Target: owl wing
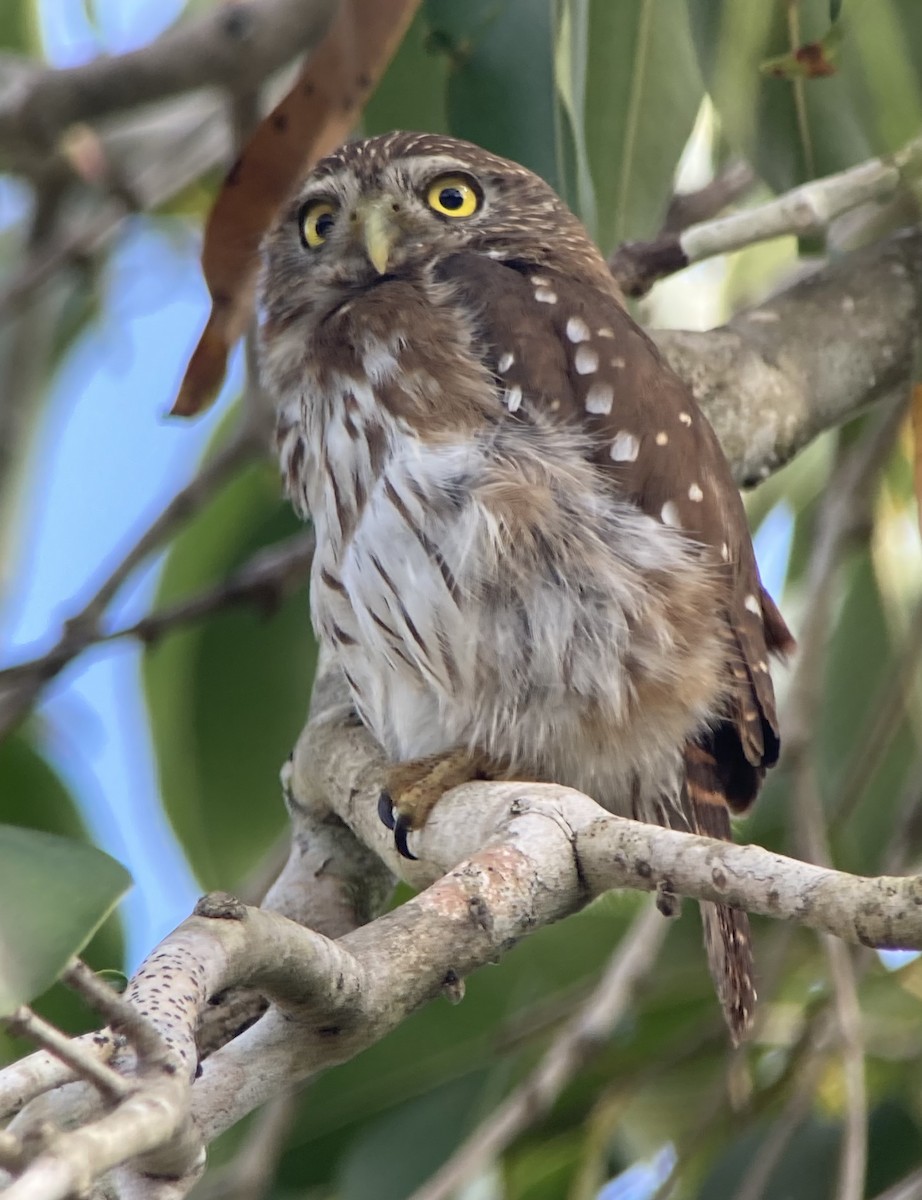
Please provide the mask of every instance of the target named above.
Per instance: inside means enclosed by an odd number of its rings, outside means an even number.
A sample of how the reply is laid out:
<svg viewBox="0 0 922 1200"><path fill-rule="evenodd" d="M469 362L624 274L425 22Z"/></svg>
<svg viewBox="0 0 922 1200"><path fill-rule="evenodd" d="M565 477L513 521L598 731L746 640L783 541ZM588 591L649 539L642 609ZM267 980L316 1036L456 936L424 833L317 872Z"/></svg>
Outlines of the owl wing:
<svg viewBox="0 0 922 1200"><path fill-rule="evenodd" d="M670 368L656 346L627 313L612 290L525 262L499 262L471 254L458 254L443 263L444 277L464 292L470 311L480 314L480 347L510 407L526 417L539 411L587 430L593 457L615 491L661 522L680 527L705 550L723 584L723 615L727 643L725 717L684 747L685 771L679 810L665 805L674 825L730 840L730 812L742 812L756 799L766 769L777 760L780 747L778 720L768 662L769 652L787 652L794 644L780 613L761 583L742 502L717 438L684 382ZM733 1040L739 1042L751 1022L756 996L747 914L719 904L701 904L708 963Z"/></svg>
<svg viewBox="0 0 922 1200"><path fill-rule="evenodd" d="M618 301L615 290L524 262L499 262L468 253L451 257L443 266L444 277L463 291L470 310L480 315L480 347L510 407L526 418L539 411L587 430L592 456L614 490L660 522L682 528L709 557L721 582L727 648L725 717L684 746L685 772L678 809L666 804L672 824L730 840L730 812L743 812L755 799L767 768L777 760L780 747L778 720L768 661L770 652L787 652L794 644L779 611L761 583L742 502L717 438L688 388ZM747 914L716 903L701 904L708 963L733 1040L740 1041L751 1021L755 1003L754 970Z"/></svg>
<svg viewBox="0 0 922 1200"><path fill-rule="evenodd" d="M481 319L479 332L485 357L506 395L525 396L525 412L542 410L563 422L578 423L590 433L595 459L616 491L656 519L679 527L708 551L724 581L729 709L726 718L686 750L689 785L697 795L693 827L716 836L729 837L728 812L744 812L756 797L766 768L777 760L780 745L777 712L768 664L769 652L786 652L794 643L777 608L761 584L743 504L718 441L686 384L669 367L658 348L623 308L614 293L526 262L500 262L469 253L453 255L442 266L443 275L461 289Z"/></svg>

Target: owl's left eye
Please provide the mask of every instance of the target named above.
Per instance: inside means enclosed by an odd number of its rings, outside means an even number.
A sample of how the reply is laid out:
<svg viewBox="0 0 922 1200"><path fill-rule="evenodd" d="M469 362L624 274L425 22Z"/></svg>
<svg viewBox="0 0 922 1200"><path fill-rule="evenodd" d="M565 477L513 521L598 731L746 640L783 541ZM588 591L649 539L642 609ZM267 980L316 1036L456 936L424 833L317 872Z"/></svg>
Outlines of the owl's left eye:
<svg viewBox="0 0 922 1200"><path fill-rule="evenodd" d="M427 202L434 211L442 215L454 218L462 218L472 216L481 206L481 195L468 178L457 175L445 175L437 178L429 186L427 193Z"/></svg>
<svg viewBox="0 0 922 1200"><path fill-rule="evenodd" d="M312 249L322 244L327 238L335 223L336 208L331 202L322 200L308 201L302 209L299 216L300 232L303 244Z"/></svg>

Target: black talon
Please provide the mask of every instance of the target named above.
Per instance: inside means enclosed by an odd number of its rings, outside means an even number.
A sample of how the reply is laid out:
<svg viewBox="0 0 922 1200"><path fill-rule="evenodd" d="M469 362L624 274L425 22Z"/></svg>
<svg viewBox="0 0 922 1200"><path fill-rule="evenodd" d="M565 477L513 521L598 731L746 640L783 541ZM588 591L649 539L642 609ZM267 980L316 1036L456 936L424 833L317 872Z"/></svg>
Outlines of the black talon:
<svg viewBox="0 0 922 1200"><path fill-rule="evenodd" d="M383 789L379 794L377 810L380 819L387 829L391 830L395 830L395 820L393 802L390 794L387 789Z"/></svg>
<svg viewBox="0 0 922 1200"><path fill-rule="evenodd" d="M405 816L401 815L397 817L394 828L394 839L396 847L401 856L410 860L417 861L417 856L410 851L407 842L407 836L413 827Z"/></svg>

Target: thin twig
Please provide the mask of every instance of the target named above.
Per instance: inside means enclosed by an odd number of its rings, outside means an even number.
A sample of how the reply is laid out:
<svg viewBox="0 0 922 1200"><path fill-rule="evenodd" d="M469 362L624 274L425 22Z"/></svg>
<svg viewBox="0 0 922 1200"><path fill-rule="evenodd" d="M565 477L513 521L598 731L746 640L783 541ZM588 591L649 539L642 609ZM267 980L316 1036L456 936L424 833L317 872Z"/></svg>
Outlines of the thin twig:
<svg viewBox="0 0 922 1200"><path fill-rule="evenodd" d="M565 1086L603 1044L626 1009L638 985L652 969L668 931L668 924L654 906L648 906L637 916L617 948L592 995L568 1021L535 1070L507 1098L477 1126L436 1174L411 1196L411 1200L447 1200L496 1158L518 1135L548 1112Z"/></svg>
<svg viewBox="0 0 922 1200"><path fill-rule="evenodd" d="M791 810L798 828L801 852L816 863L830 866L831 856L813 750L821 703L820 690L836 582L844 554L856 535L866 536L870 528L874 493L879 472L890 452L902 419L903 405L894 405L835 472L821 509L805 609L808 615L801 641L801 657L792 682L786 721L797 729L796 742L786 757L791 773ZM822 940L831 975L845 1076L846 1114L836 1195L839 1200L862 1200L867 1165L868 1103L864 1069L865 1051L855 966L849 950L839 941L824 934Z"/></svg>
<svg viewBox="0 0 922 1200"><path fill-rule="evenodd" d="M35 1098L73 1081L77 1076L71 1068L50 1052L40 1051L16 1062L0 1071L0 1122L12 1118ZM83 1055L91 1054L98 1062L107 1062L113 1058L122 1041L109 1031L100 1031L70 1039L78 1046Z"/></svg>
<svg viewBox="0 0 922 1200"><path fill-rule="evenodd" d="M73 957L62 974L62 981L81 996L91 1008L101 1015L112 1029L123 1035L146 1064L165 1061L169 1053L165 1041L154 1025L143 1016L136 1007L101 978L79 959Z"/></svg>
<svg viewBox="0 0 922 1200"><path fill-rule="evenodd" d="M757 183L757 176L749 164L740 160L729 163L706 184L694 191L675 193L670 202L658 238L670 234L679 234L691 226L716 218L723 210L743 197Z"/></svg>
<svg viewBox="0 0 922 1200"><path fill-rule="evenodd" d="M227 162L230 146L224 111L214 97L198 94L165 103L155 112L128 116L101 136L106 158L116 163L126 182L120 197L97 198L87 213L76 212L50 236L30 248L16 268L8 272L0 293L0 317L6 318L19 309L35 291L49 281L64 267L83 264L108 246L120 228L127 211L126 194L133 196L136 206L146 211L160 207L206 173Z"/></svg>
<svg viewBox="0 0 922 1200"><path fill-rule="evenodd" d="M6 1023L12 1032L27 1038L52 1054L73 1071L75 1077L84 1079L93 1084L107 1099L120 1100L135 1090L134 1085L102 1061L87 1047L76 1040L65 1035L26 1006L22 1006L6 1019Z"/></svg>
<svg viewBox="0 0 922 1200"><path fill-rule="evenodd" d="M616 250L610 261L612 271L624 291L631 296L643 295L657 280L702 260L785 235L808 236L824 232L835 218L868 202L889 200L922 169L922 138L916 138L890 157L873 159L842 172L809 182L769 202L734 214L691 226L679 234L671 233L649 242L625 243Z"/></svg>
<svg viewBox="0 0 922 1200"><path fill-rule="evenodd" d="M262 439L245 424L233 439L206 462L189 484L179 491L129 550L80 611L66 623L58 641L48 653L33 661L31 670L10 680L0 681L0 741L13 730L31 709L45 684L56 676L74 657L99 638L99 622L109 603L134 570L184 523L204 506L236 472L244 464L256 458L263 448Z"/></svg>
<svg viewBox="0 0 922 1200"><path fill-rule="evenodd" d="M258 551L247 563L220 583L198 594L146 615L135 622L107 631L99 630L88 638L81 651L91 646L135 637L146 644L153 644L169 633L225 609L240 605L254 605L265 612L273 612L287 597L307 583L315 540L311 529ZM0 670L0 684L8 684L35 674L45 674L47 656L40 657Z"/></svg>

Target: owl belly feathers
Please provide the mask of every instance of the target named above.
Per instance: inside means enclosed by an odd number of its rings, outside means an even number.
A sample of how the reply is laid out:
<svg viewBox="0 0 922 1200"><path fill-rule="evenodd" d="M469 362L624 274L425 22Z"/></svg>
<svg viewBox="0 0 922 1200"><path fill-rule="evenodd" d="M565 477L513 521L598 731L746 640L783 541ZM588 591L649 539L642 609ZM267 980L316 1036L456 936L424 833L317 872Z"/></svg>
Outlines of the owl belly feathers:
<svg viewBox="0 0 922 1200"><path fill-rule="evenodd" d="M317 634L341 662L359 714L396 762L464 747L483 752L515 776L550 780L578 787L616 812L659 820L658 805L678 802L683 744L719 712L722 696L721 668L726 651L712 572L695 544L605 487L588 455L587 437L531 411L527 400L510 413L504 392L477 358L475 340L421 352L406 332L406 304L386 304L386 284L368 307L359 299L335 317L337 343L352 347L356 366L312 378L282 411L282 463L295 502L311 512L318 540L312 579L312 611ZM477 390L477 428L459 418L434 432L414 422L414 399L402 394L406 378L415 379L418 400L451 411L457 397L442 395L431 357L447 352L467 369L455 372L460 390ZM448 325L464 327L446 295L439 291Z"/></svg>

